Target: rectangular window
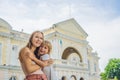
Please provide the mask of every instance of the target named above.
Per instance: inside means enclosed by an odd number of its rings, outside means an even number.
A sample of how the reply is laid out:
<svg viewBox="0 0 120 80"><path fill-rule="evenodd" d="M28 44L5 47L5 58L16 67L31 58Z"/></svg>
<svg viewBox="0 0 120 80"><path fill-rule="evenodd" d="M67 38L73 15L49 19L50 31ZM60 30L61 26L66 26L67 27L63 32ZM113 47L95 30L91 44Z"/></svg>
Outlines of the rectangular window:
<svg viewBox="0 0 120 80"><path fill-rule="evenodd" d="M94 71L96 72L97 71L96 66L96 64L94 64Z"/></svg>
<svg viewBox="0 0 120 80"><path fill-rule="evenodd" d="M2 43L0 43L0 66L2 63Z"/></svg>
<svg viewBox="0 0 120 80"><path fill-rule="evenodd" d="M88 69L90 72L90 61L88 59Z"/></svg>
<svg viewBox="0 0 120 80"><path fill-rule="evenodd" d="M10 64L13 65L18 65L18 46L16 45L12 45L12 52L10 58Z"/></svg>

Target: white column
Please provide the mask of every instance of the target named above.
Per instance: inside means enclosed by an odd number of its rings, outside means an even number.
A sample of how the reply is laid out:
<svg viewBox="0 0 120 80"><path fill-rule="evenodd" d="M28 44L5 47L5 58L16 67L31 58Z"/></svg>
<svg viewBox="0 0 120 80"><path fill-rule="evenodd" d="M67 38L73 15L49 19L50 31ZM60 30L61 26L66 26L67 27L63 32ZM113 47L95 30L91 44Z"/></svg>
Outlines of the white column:
<svg viewBox="0 0 120 80"><path fill-rule="evenodd" d="M10 61L11 49L10 39L9 39L7 40L6 41L6 45L7 49L6 47L6 53L5 51L6 55L6 65L10 65Z"/></svg>

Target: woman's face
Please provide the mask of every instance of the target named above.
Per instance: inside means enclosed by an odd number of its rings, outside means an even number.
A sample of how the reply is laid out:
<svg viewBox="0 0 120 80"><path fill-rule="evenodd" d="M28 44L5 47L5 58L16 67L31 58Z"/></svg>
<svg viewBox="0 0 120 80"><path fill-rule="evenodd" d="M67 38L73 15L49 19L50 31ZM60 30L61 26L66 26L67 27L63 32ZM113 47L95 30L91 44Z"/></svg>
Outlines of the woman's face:
<svg viewBox="0 0 120 80"><path fill-rule="evenodd" d="M39 47L43 41L43 34L39 32L36 32L33 36L32 41L32 45L35 47Z"/></svg>

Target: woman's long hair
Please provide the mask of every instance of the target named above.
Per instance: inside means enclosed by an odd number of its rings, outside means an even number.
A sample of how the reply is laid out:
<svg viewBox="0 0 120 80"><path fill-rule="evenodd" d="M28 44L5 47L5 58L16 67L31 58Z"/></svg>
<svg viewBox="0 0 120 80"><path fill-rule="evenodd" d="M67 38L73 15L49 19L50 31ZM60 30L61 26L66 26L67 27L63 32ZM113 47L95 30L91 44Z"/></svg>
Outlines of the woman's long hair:
<svg viewBox="0 0 120 80"><path fill-rule="evenodd" d="M38 59L40 59L40 55L38 55L38 51L40 47L37 47L35 51L34 52L35 57Z"/></svg>
<svg viewBox="0 0 120 80"><path fill-rule="evenodd" d="M32 33L29 39L29 41L26 46L27 47L30 49L31 49L33 44L32 43L33 35L34 37L35 33L41 33L43 37L43 41L44 40L44 36L43 32L39 31L36 31ZM39 47L38 46L34 52L34 55L37 56L35 57L39 59L39 57L37 53L38 53L38 51Z"/></svg>

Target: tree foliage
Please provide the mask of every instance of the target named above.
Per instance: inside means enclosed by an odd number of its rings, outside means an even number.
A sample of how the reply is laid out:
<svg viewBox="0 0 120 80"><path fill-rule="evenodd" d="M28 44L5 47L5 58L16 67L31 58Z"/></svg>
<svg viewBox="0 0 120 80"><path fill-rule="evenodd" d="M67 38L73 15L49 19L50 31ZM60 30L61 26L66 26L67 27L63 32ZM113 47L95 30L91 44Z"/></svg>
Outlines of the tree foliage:
<svg viewBox="0 0 120 80"><path fill-rule="evenodd" d="M105 70L102 74L101 72L101 76L100 74L102 80L114 79L116 76L116 79L120 80L120 59L119 59L113 58L115 59L110 59L109 62L105 68Z"/></svg>

